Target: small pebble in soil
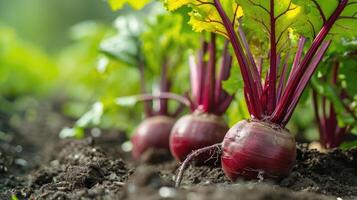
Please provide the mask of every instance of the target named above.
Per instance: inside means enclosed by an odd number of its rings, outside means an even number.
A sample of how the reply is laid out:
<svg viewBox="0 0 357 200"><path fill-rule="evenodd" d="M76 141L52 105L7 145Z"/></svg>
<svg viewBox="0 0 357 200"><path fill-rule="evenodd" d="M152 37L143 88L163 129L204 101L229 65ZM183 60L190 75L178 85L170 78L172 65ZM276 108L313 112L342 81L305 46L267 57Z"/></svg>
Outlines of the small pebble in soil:
<svg viewBox="0 0 357 200"><path fill-rule="evenodd" d="M17 159L15 159L15 164L16 164L23 167L28 165L28 162L25 160L21 158Z"/></svg>
<svg viewBox="0 0 357 200"><path fill-rule="evenodd" d="M131 151L133 147L131 142L129 141L124 142L121 146L122 150L125 152L130 152Z"/></svg>
<svg viewBox="0 0 357 200"><path fill-rule="evenodd" d="M163 198L173 198L177 195L177 191L173 188L169 187L161 187L159 190L159 195Z"/></svg>
<svg viewBox="0 0 357 200"><path fill-rule="evenodd" d="M15 151L18 153L22 152L23 148L21 145L18 145L15 147Z"/></svg>

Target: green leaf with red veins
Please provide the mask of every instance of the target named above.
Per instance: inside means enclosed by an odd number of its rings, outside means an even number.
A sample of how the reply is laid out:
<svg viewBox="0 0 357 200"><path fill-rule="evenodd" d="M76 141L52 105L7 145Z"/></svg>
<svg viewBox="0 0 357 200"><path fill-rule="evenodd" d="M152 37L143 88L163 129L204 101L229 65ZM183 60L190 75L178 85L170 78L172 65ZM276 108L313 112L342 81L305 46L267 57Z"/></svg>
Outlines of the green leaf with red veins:
<svg viewBox="0 0 357 200"><path fill-rule="evenodd" d="M301 33L305 36L311 38L316 36L318 32L335 10L339 3L339 1L335 0L293 0L293 4L294 3L302 7L305 15L305 22L296 28L297 31ZM337 37L356 37L357 27L357 0L350 0L341 15L336 22L333 27L329 34L329 37L333 36L335 40Z"/></svg>
<svg viewBox="0 0 357 200"><path fill-rule="evenodd" d="M275 40L277 52L284 49L285 50L289 48L290 37L293 32L293 28L298 25L302 23L305 19L304 14L302 11L302 7L294 4L291 0L274 0L273 9L271 8L270 1L266 0L237 0L238 4L243 8L244 16L242 19L242 22L245 28L249 30L254 32L255 37L257 37L262 41L268 42L272 39L272 35L275 31Z"/></svg>
<svg viewBox="0 0 357 200"><path fill-rule="evenodd" d="M331 31L331 35L335 35L341 37L346 37L350 38L353 37L357 37L357 1L355 0L353 1L349 1L349 3L344 10L334 26Z"/></svg>
<svg viewBox="0 0 357 200"><path fill-rule="evenodd" d="M227 32L224 26L221 18L216 8L213 3L213 0L164 0L166 6L169 11L175 10L183 6L188 6L192 8L192 10L189 14L190 18L189 24L192 26L194 31L199 32L206 31L222 35L228 39ZM224 9L229 17L231 21L237 21L243 14L242 9L238 5L235 0L225 0L227 1L222 1L222 5ZM235 24L238 25L238 23Z"/></svg>

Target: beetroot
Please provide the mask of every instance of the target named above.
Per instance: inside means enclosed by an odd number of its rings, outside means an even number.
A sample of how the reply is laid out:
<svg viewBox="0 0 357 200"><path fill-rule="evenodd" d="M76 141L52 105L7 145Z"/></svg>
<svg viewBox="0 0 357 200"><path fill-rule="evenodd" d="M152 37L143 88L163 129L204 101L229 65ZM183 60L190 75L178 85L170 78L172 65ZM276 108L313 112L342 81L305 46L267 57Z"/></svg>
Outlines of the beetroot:
<svg viewBox="0 0 357 200"><path fill-rule="evenodd" d="M134 159L139 159L142 154L146 151L151 148L158 149L165 149L169 150L169 145L168 141L169 141L170 132L175 122L173 118L165 116L153 116L155 117L150 117L146 119L139 125L134 134L131 140L133 145L132 155Z"/></svg>
<svg viewBox="0 0 357 200"><path fill-rule="evenodd" d="M238 177L248 178L271 177L275 178L287 175L291 170L295 161L296 151L295 142L288 130L284 128L289 121L305 89L332 41L326 39L335 24L341 19L353 18L350 11L342 14L345 9L349 11L354 3L347 0L339 0L327 10L319 1L294 1L287 4L281 13L281 2L271 0L260 4L253 1L243 1L235 6L227 7L226 2L217 0L207 2L195 1L188 1L178 5L175 0L168 3L169 9L173 10L185 5L192 8L194 13L206 13L209 6L211 15L200 15L200 20L204 22L204 27L195 28L219 33L229 39L239 66L243 81L243 90L249 113L253 121L242 121L228 131L222 144L223 151L221 161L224 171L228 177L234 180ZM309 18L302 18L298 14L294 20L289 12L299 7L302 8L309 7L308 11L318 13L322 15L313 19L320 20L319 26L314 27ZM188 156L180 168L176 183L177 187L180 183L184 170L187 164L196 157L222 145L216 144L195 151ZM308 33L299 29L295 32L293 24L311 24L313 31ZM281 17L290 18L291 24L285 28L281 28ZM296 36L290 37L290 30L294 30L294 35L300 35L299 40L294 42ZM264 37L259 37L257 26L265 33ZM208 89L208 94L212 89L209 83L202 88ZM258 44L250 45L261 39L268 41ZM310 41L310 47L306 47L306 41ZM254 31L247 36L246 30ZM245 13L239 17L240 9ZM212 29L211 27L219 25L220 28ZM208 69L205 74L212 74ZM219 16L213 20L211 16ZM213 26L205 26L209 22ZM285 35L289 35L286 39L282 39ZM263 50L268 46L267 53ZM332 35L338 35L334 30ZM191 15L196 20L196 15Z"/></svg>
<svg viewBox="0 0 357 200"><path fill-rule="evenodd" d="M228 129L227 125L222 118L212 114L198 113L193 114L184 116L180 118L172 129L170 139L170 149L172 154L177 160L182 161L186 158L186 156L192 152L192 150L199 149L222 141ZM209 160L212 155L213 154L207 153L203 154L196 158L197 163L202 164Z"/></svg>
<svg viewBox="0 0 357 200"><path fill-rule="evenodd" d="M223 81L228 79L232 63L232 58L229 53L228 48L228 43L227 41L222 54L222 59L219 73L216 74L217 62L216 35L212 33L210 42L203 41L201 51L198 53L197 60L192 56L190 60L191 90L191 110L193 114L185 116L178 120L171 132L170 141L170 149L173 156L179 161L183 161L187 155L196 150L222 141L228 129L228 127L221 116L227 109L233 99L233 95L223 90L222 83ZM195 163L199 165L204 164L211 164L216 162L207 162L214 154L207 153L197 157L197 158Z"/></svg>
<svg viewBox="0 0 357 200"><path fill-rule="evenodd" d="M261 176L263 177L276 178L288 175L292 169L294 165L296 157L296 149L294 137L289 132L287 129L277 126L267 122L257 121L242 121L238 123L230 129L223 140L221 161L224 172L232 181L239 177L251 179Z"/></svg>

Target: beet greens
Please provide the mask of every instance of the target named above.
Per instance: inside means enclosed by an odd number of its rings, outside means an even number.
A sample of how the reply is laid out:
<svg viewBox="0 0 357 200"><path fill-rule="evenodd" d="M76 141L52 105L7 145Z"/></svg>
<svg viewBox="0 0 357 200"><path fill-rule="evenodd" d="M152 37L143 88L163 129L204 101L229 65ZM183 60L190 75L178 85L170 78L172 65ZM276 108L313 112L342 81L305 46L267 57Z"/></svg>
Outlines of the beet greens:
<svg viewBox="0 0 357 200"><path fill-rule="evenodd" d="M170 137L170 150L172 154L177 160L182 161L193 151L222 141L228 129L228 126L221 116L224 114L233 99L233 95L229 94L223 89L222 82L229 78L232 65L232 58L228 50L228 43L226 40L222 55L218 54L219 50L217 42L216 34L212 33L208 42L204 40L196 60L193 55L189 58L190 70L191 90L190 101L192 114L186 115L182 117L177 121L172 129ZM214 157L214 154L207 153L197 157L196 164L216 164L210 158ZM220 68L216 68L220 60ZM218 59L219 55L221 56L221 60Z"/></svg>
<svg viewBox="0 0 357 200"><path fill-rule="evenodd" d="M294 138L288 130L284 128L290 119L304 90L331 43L329 32L333 36L354 36L353 31L356 27L356 19L357 1L351 0L285 0L281 1L269 0L228 0L224 1L216 0L164 0L168 10L174 10L183 6L188 6L192 8L190 23L196 31L205 31L217 33L227 38L230 42L239 65L244 84L244 93L248 109L252 119L239 122L228 131L221 145L222 150L221 161L224 172L232 181L239 177L250 179L262 177L273 178L283 177L289 174L293 167L296 159L296 147ZM189 161L205 152L216 149L217 145L213 145L196 151L189 155L180 170L176 184L179 185L184 169Z"/></svg>
<svg viewBox="0 0 357 200"><path fill-rule="evenodd" d="M356 20L356 1L343 0L339 1L332 0L328 2L316 0L300 1L280 1L246 0L229 1L211 0L193 0L189 1L177 0L166 0L166 4L169 10L174 10L182 6L187 5L193 9L190 22L194 29L198 31L205 30L223 35L230 40L237 60L239 64L244 83L244 91L248 108L253 118L267 120L285 126L291 117L301 95L331 42L330 38L325 40L330 32L336 34L350 35ZM249 44L254 38L264 44L261 48L267 47L269 56L265 57L261 50L259 57L253 55L252 48ZM290 56L295 47L293 40L294 38L299 37L293 60ZM265 78L262 79L263 67L269 65ZM311 44L309 48L305 48L309 42L311 38ZM264 62L256 62L262 60Z"/></svg>

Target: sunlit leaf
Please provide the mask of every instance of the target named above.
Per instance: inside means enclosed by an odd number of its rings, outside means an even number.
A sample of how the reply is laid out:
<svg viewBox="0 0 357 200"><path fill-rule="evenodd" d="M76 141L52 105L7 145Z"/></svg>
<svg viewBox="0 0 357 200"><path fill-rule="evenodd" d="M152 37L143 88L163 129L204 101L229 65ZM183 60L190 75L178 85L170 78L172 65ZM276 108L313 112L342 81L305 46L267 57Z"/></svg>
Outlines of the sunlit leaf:
<svg viewBox="0 0 357 200"><path fill-rule="evenodd" d="M192 8L192 10L189 14L190 18L189 24L193 27L193 30L198 32L205 31L211 32L223 35L224 37L228 37L221 18L214 5L213 4L213 0L178 0L180 1L172 0L164 0L165 4L168 10L172 11L179 8L183 6L188 6ZM238 25L237 20L243 15L243 11L241 7L237 4L235 0L229 0L225 1L222 1L222 5L226 11L230 19Z"/></svg>
<svg viewBox="0 0 357 200"><path fill-rule="evenodd" d="M131 6L135 9L140 9L144 7L144 6L150 2L150 0L118 0L108 0L109 3L112 9L115 10L121 9L125 4L129 4Z"/></svg>
<svg viewBox="0 0 357 200"><path fill-rule="evenodd" d="M275 42L278 50L288 47L287 43L289 43L292 36L290 35L294 32L294 27L299 26L304 19L305 21L304 14L301 7L293 3L289 0L274 0L274 8L273 10L270 4L270 1L262 0L240 0L242 1L237 1L242 8L244 12L244 16L242 19L242 23L244 27L253 33L255 37L264 42L269 42L273 33L273 29L274 27L276 41ZM275 16L272 21L271 16Z"/></svg>
<svg viewBox="0 0 357 200"><path fill-rule="evenodd" d="M293 0L293 2L301 7L303 12L305 16L304 18L305 22L298 27L296 27L299 31L304 34L308 37L314 37L317 33L330 17L335 10L338 5L339 1L333 0ZM357 0L350 0L340 16L334 25L330 33L330 37L338 38L345 37L355 37L357 29L357 18L356 14L357 6Z"/></svg>

